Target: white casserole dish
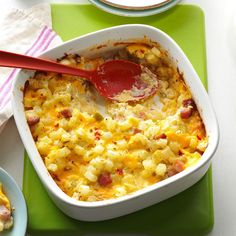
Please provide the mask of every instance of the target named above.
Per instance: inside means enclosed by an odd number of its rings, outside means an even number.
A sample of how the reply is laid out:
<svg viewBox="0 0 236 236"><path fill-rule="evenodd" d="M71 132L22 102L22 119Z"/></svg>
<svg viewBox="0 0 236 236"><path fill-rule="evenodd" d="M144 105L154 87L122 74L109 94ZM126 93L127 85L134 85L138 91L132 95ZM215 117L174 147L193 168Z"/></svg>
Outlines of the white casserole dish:
<svg viewBox="0 0 236 236"><path fill-rule="evenodd" d="M205 174L209 167L211 159L217 147L219 138L219 134L217 121L206 91L193 67L179 46L165 33L153 27L134 24L136 25L125 25L109 28L74 39L42 54L40 57L55 60L61 57L66 53L76 53L86 56L109 49L114 46L114 42L122 42L137 39L142 39L146 37L152 41L159 43L163 49L167 50L172 58L176 61L179 71L183 73L185 81L191 92L203 120L209 140L209 144L201 159L193 166L167 179L146 188L125 196L119 198L95 202L90 202L78 201L65 194L57 185L49 174L37 149L26 120L24 112L22 89L26 80L33 75L33 71L21 70L16 77L14 82L12 100L15 120L21 137L33 165L38 175L50 196L57 206L66 214L76 219L87 221L97 221L109 219L124 215L152 205L168 198L184 190L194 184ZM97 46L106 44L106 47L95 47ZM89 50L92 46L95 50Z"/></svg>

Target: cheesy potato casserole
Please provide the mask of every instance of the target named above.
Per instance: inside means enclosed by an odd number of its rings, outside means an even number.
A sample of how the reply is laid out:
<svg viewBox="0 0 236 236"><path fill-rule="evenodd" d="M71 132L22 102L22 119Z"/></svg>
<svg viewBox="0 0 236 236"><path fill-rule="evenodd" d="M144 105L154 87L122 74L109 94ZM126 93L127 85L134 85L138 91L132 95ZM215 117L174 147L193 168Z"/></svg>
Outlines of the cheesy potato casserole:
<svg viewBox="0 0 236 236"><path fill-rule="evenodd" d="M11 228L13 224L13 220L11 207L9 199L8 199L3 190L3 187L1 181L0 184L0 232L2 232L4 230Z"/></svg>
<svg viewBox="0 0 236 236"><path fill-rule="evenodd" d="M68 195L80 201L97 201L120 197L156 183L176 174L193 165L200 159L208 144L208 139L203 122L190 92L177 68L173 65L166 52L154 43L137 43L128 44L118 51L95 58L85 58L78 55L67 55L58 61L63 64L75 67L91 70L95 69L107 60L114 59L124 59L133 61L147 68L157 76L159 86L156 93L148 99L136 102L121 102L106 100L100 96L89 82L78 77L47 72L38 72L26 82L24 89L24 105L26 118L38 150L50 174L59 187Z"/></svg>

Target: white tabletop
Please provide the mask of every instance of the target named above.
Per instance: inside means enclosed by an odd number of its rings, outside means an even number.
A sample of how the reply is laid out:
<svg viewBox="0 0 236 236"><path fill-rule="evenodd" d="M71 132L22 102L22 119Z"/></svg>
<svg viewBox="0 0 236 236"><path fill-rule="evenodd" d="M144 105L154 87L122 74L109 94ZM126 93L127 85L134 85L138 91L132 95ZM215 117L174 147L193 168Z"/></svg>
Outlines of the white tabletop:
<svg viewBox="0 0 236 236"><path fill-rule="evenodd" d="M213 179L214 199L215 221L214 229L208 236L231 236L236 235L236 226L235 222L236 218L236 159L235 152L233 147L236 146L236 50L236 2L233 0L185 0L184 3L193 3L200 6L204 10L206 19L206 35L208 80L209 94L216 111L219 123L221 134L221 138L219 146L213 160ZM11 119L7 124L5 128L0 135L0 165L8 171L13 176L20 186L22 185L23 165L23 147L13 119ZM12 7L26 8L42 2L66 2L66 0L33 0L29 1L15 0L2 1L0 3L0 14L7 8ZM73 1L74 2L81 2L81 0Z"/></svg>

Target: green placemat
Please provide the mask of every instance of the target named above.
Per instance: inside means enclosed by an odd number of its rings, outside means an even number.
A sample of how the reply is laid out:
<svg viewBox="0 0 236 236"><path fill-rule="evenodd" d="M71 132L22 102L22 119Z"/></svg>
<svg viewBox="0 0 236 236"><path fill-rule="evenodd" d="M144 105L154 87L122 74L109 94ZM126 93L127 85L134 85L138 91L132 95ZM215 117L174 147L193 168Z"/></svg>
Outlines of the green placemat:
<svg viewBox="0 0 236 236"><path fill-rule="evenodd" d="M212 229L213 223L213 210L212 189L211 170L195 185L183 192L171 198L160 203L135 213L112 220L100 222L92 223L77 221L70 218L63 214L53 203L48 196L37 176L26 154L25 161L23 191L27 202L29 215L28 230L31 235L54 235L105 236L112 235L116 236L125 235L142 236L146 235L161 236L191 236L200 236L204 235ZM195 6L189 5L180 5L164 13L158 15L142 18L128 18L115 16L97 9L90 5L66 5L52 4L52 12L53 28L65 41L78 36L100 29L116 25L131 23L139 23L152 25L166 32L175 39L185 52L194 66L200 77L205 87L207 86L205 48L204 23L204 15L201 9Z"/></svg>

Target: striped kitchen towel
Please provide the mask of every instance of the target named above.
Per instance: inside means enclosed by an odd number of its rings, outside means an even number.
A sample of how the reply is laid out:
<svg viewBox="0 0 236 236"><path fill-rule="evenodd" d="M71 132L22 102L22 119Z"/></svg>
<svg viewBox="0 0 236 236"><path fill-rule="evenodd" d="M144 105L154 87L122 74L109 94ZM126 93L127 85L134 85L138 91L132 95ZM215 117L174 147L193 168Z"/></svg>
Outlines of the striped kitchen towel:
<svg viewBox="0 0 236 236"><path fill-rule="evenodd" d="M52 25L51 14L51 9L49 4L41 4L33 7L29 9L23 10L15 9L11 10L0 17L0 50L3 50L15 52L31 56L36 56L42 52L50 48L54 47L62 42L61 38L51 29ZM11 99L12 82L19 69L2 68L1 66L0 71L0 132L7 120L11 117L12 113L11 103Z"/></svg>

